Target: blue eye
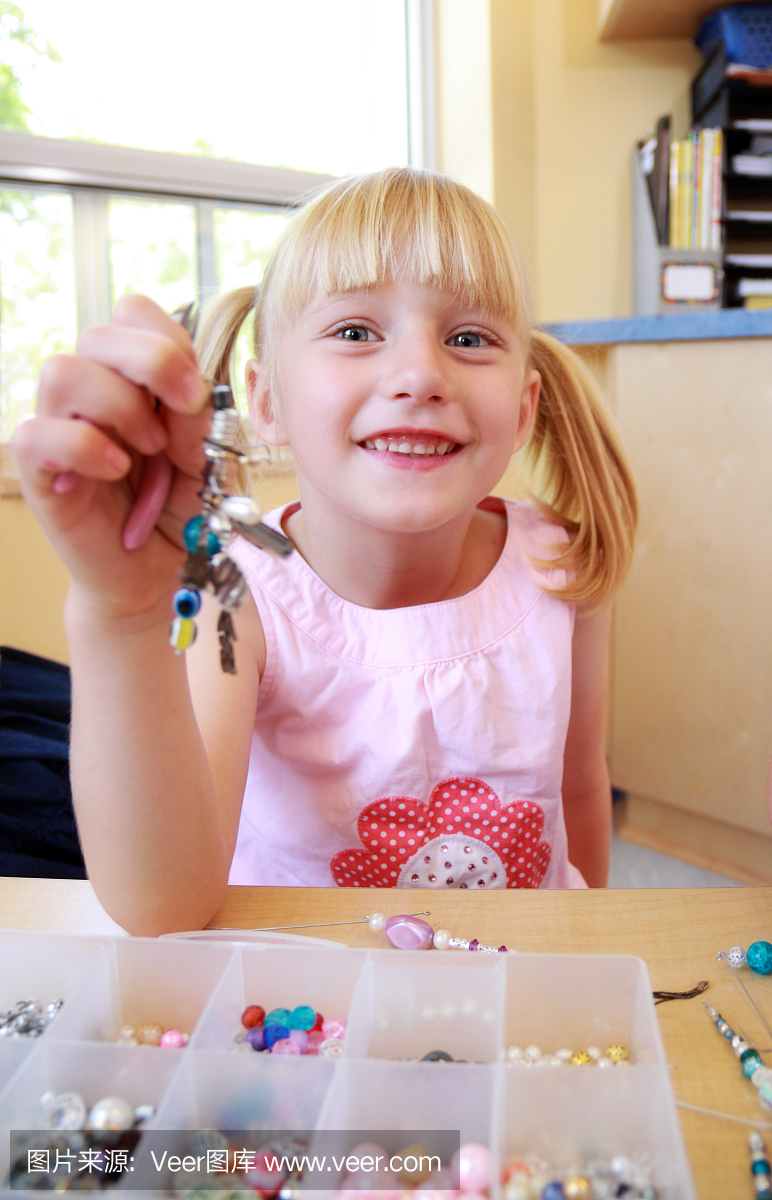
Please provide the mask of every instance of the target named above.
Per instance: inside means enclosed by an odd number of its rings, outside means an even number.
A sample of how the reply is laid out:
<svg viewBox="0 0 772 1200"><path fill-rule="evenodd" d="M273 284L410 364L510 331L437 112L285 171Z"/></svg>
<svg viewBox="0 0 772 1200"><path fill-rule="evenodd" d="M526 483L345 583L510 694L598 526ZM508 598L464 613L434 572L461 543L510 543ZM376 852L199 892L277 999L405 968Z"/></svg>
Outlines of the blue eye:
<svg viewBox="0 0 772 1200"><path fill-rule="evenodd" d="M480 334L470 331L466 331L453 335L450 340L450 345L461 348L479 348L486 344L485 339Z"/></svg>

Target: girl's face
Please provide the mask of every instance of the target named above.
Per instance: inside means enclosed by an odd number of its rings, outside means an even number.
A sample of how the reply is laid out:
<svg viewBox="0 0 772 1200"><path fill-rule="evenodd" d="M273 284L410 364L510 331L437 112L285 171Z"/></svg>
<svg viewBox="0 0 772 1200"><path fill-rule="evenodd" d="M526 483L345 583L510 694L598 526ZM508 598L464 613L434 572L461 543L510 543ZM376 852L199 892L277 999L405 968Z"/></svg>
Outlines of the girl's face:
<svg viewBox="0 0 772 1200"><path fill-rule="evenodd" d="M409 533L433 529L472 510L499 481L514 451L526 443L541 382L536 371L526 375L522 347L508 322L467 306L455 294L399 279L372 288L320 298L303 310L279 341L275 374L281 395L271 397L265 375L256 363L249 364L248 381L253 414L267 441L292 445L303 504L319 499L378 529Z"/></svg>

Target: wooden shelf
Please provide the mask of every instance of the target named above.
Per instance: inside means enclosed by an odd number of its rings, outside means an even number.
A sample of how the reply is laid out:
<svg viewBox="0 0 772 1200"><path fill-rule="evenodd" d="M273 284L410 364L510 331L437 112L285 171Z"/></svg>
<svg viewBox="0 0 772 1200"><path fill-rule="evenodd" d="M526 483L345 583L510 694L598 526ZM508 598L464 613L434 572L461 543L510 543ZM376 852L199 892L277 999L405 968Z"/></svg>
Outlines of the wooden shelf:
<svg viewBox="0 0 772 1200"><path fill-rule="evenodd" d="M692 38L702 18L721 6L721 0L598 0L599 24L599 36L602 41L614 41L626 39Z"/></svg>

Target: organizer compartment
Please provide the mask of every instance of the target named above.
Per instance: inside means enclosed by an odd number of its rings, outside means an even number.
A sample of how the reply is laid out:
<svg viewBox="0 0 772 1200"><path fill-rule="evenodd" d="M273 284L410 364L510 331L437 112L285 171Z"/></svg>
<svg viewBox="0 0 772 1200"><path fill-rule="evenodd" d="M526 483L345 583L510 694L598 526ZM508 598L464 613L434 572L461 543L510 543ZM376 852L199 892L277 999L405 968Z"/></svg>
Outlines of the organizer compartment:
<svg viewBox="0 0 772 1200"><path fill-rule="evenodd" d="M207 1003L225 972L234 954L231 946L194 945L189 942L144 938L114 940L109 956L103 961L88 988L78 994L73 1004L63 1009L56 1021L56 1038L116 1042L123 1025L137 1027L148 1021L157 1022L165 1029L176 1029L191 1035ZM145 1052L168 1053L165 1048L141 1047Z"/></svg>
<svg viewBox="0 0 772 1200"><path fill-rule="evenodd" d="M208 1006L193 1040L196 1049L233 1049L235 1035L245 1033L240 1017L247 1005L260 1004L268 1014L275 1007L293 1008L300 1005L309 1005L325 1017L348 1018L354 994L367 957L367 951L279 947L273 948L241 947L235 954Z"/></svg>
<svg viewBox="0 0 772 1200"><path fill-rule="evenodd" d="M158 1107L186 1051L170 1050L150 1055L144 1047L102 1046L79 1042L51 1042L41 1041L0 1093L0 1131L5 1134L12 1129L34 1129L38 1127L41 1097L47 1092L78 1092L88 1107L108 1096L121 1096L133 1106L148 1104ZM10 1167L8 1136L0 1136L0 1189L5 1188Z"/></svg>
<svg viewBox="0 0 772 1200"><path fill-rule="evenodd" d="M385 1059L422 1058L429 1052L442 1049L456 1059L474 1062L494 1062L499 1054L502 1033L505 976L498 956L465 956L463 963L458 961L459 955L443 955L418 952L377 952L372 954L362 973L349 1021L346 1052L351 1057Z"/></svg>
<svg viewBox="0 0 772 1200"><path fill-rule="evenodd" d="M22 999L34 999L46 1004L57 999L65 1000L64 1006L43 1033L44 1038L57 1032L63 1016L77 1006L79 993L83 994L106 968L110 953L109 947L103 940L28 934L22 937L10 931L0 931L0 1011L5 1012Z"/></svg>
<svg viewBox="0 0 772 1200"><path fill-rule="evenodd" d="M696 1200L679 1126L675 1118L672 1093L665 1068L640 1066L630 1071L555 1068L533 1071L504 1070L505 1086L497 1139L503 1168L512 1159L522 1159L529 1154L540 1154L555 1168L580 1167L594 1160L608 1163L616 1154L643 1161L650 1167L652 1182L658 1187L661 1200Z"/></svg>
<svg viewBox="0 0 772 1200"><path fill-rule="evenodd" d="M175 1131L162 1144L170 1153L182 1156L189 1152L191 1136L187 1131L206 1129L239 1131L243 1130L310 1131L314 1129L335 1068L332 1059L309 1058L304 1061L299 1058L266 1054L229 1054L213 1051L202 1051L189 1056L176 1076L153 1123L154 1129ZM174 1189L185 1186L184 1177L167 1170L157 1174L159 1188ZM156 1172L151 1169L149 1144L141 1148L136 1169L155 1179Z"/></svg>
<svg viewBox="0 0 772 1200"><path fill-rule="evenodd" d="M622 1042L629 1049L631 1064L666 1064L665 1053L652 1000L651 986L645 962L631 956L508 955L506 961L507 996L506 1001L505 1047L538 1045L546 1055L565 1047L578 1050L594 1045L603 1051L612 1043Z"/></svg>

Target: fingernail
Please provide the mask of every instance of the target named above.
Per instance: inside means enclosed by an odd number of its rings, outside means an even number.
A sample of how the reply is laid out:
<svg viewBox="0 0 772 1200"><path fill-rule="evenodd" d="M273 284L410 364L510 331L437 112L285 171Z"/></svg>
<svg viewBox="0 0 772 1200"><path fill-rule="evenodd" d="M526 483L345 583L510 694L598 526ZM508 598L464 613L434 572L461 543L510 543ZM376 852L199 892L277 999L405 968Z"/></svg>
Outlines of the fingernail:
<svg viewBox="0 0 772 1200"><path fill-rule="evenodd" d="M72 491L77 484L79 478L77 474L73 472L63 472L55 476L52 481L52 489L55 494L62 495Z"/></svg>
<svg viewBox="0 0 772 1200"><path fill-rule="evenodd" d="M190 372L185 375L183 379L183 390L187 399L188 399L195 410L197 410L202 407L209 397L210 388L197 372Z"/></svg>
<svg viewBox="0 0 772 1200"><path fill-rule="evenodd" d="M154 423L149 429L149 437L154 447L159 451L166 447L168 441L168 434L165 428L158 423Z"/></svg>
<svg viewBox="0 0 772 1200"><path fill-rule="evenodd" d="M129 457L122 451L118 447L112 446L106 452L107 461L114 469L124 473L128 470L131 464Z"/></svg>

